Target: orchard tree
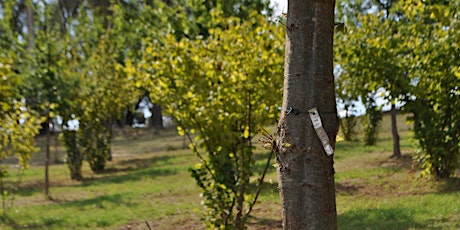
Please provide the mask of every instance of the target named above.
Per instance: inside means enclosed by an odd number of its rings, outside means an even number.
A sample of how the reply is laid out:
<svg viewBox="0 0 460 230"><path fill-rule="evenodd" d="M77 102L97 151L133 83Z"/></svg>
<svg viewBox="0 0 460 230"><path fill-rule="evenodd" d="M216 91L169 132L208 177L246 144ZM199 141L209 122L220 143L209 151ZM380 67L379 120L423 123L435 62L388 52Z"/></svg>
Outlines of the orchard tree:
<svg viewBox="0 0 460 230"><path fill-rule="evenodd" d="M356 128L358 122L356 106L357 99L358 97L340 89L344 89L340 86L336 86L337 90L336 91L338 104L341 104L343 107L343 111L346 114L339 120L340 130L341 134L342 134L345 141L352 141L356 138L357 134ZM336 85L340 85L340 81L343 78L338 78L336 81Z"/></svg>
<svg viewBox="0 0 460 230"><path fill-rule="evenodd" d="M207 208L203 217L208 228L226 228L243 229L260 191L263 177L255 182L250 182L254 174L253 138L261 128L276 121L277 107L276 101L281 95L281 77L283 49L282 28L268 21L261 15L254 13L245 21L233 17L223 18L221 12L217 10L211 12L213 22L217 22L226 26L210 29L208 38L201 37L194 40L183 38L178 41L174 35L168 35L165 39L152 38L146 41L142 60L137 66L127 63L126 70L137 77L137 81L147 83L150 92L155 92L151 97L164 108L164 113L172 117L181 135L185 135L191 142L190 146L201 161L189 170L202 191L204 203ZM257 183L258 188L254 189L253 183Z"/></svg>
<svg viewBox="0 0 460 230"><path fill-rule="evenodd" d="M33 41L29 38L27 49L28 51L24 59L24 65L22 69L27 70L22 73L27 77L27 83L23 89L22 95L26 98L28 105L35 109L40 114L42 125L42 131L46 136L45 178L45 195L49 196L49 164L50 166L51 126L55 129L59 126L56 121L57 116L59 116L67 106L66 105L71 98L67 98L66 95L73 90L69 80L64 78L62 72L65 72L68 67L66 61L68 37L66 33L62 33L61 27L59 23L54 23L59 17L56 3L49 3L41 0L40 4L34 5L33 12L36 17L33 24L37 31L32 30L32 34L27 36L35 38Z"/></svg>
<svg viewBox="0 0 460 230"><path fill-rule="evenodd" d="M136 95L136 90L131 80L126 75L123 69L123 61L124 57L120 51L126 48L121 38L123 34L121 29L124 25L117 10L117 4L110 7L111 14L104 17L98 17L92 16L85 11L81 11L78 17L78 26L74 27L77 36L73 37L72 45L74 50L70 56L76 56L78 61L68 60L74 64L77 64L81 87L76 99L78 103L74 104L73 113L66 115L78 121L79 125L77 130L68 130L64 132L64 138L67 145L69 156L72 159L69 164L73 179L78 179L82 177L80 169L83 159L87 159L93 172L100 172L104 170L107 161L111 159L112 126L116 120L120 118L123 111L127 106L132 104ZM108 20L112 25L107 28Z"/></svg>
<svg viewBox="0 0 460 230"><path fill-rule="evenodd" d="M356 12L347 11L345 6L353 6L353 2L341 1L341 10L347 12L342 18L347 21L347 30L337 34L336 58L339 68L344 69L338 77L342 87L341 90L354 94L361 98L366 108L365 136L364 141L368 146L376 143L378 123L381 119L381 112L375 103L376 97L382 98L391 104L391 118L394 147L392 157L401 157L396 120L396 105L398 101L406 101L408 94L408 90L410 81L404 59L409 51L404 45L399 18L402 16L395 6L397 1L379 1L375 3L368 1L363 1L357 7L361 13L356 16ZM376 10L371 10L374 5Z"/></svg>
<svg viewBox="0 0 460 230"><path fill-rule="evenodd" d="M39 121L34 111L27 107L18 92L22 79L11 70L12 62L9 56L4 56L4 54L14 54L8 51L0 55L0 81L1 85L0 89L0 161L13 157L17 159L21 171L28 168L28 163L31 153L37 151L35 144L35 135L38 133ZM6 183L4 183L4 178L8 176L10 165L0 165L0 191L2 195L2 200L3 216L6 216L7 212L6 202L8 196L13 195L14 191L9 190Z"/></svg>
<svg viewBox="0 0 460 230"><path fill-rule="evenodd" d="M340 36L342 42L337 45L338 62L344 70L340 78L350 84L344 84L351 91L360 91L352 88L363 85L365 89L384 89L386 93L383 97L392 103L392 127L396 151L398 137L395 124L395 100L407 101L407 111L413 113L415 137L423 150L419 152L416 163L424 169L423 175L432 174L439 178L450 177L458 166L458 115L452 108L458 104L458 45L458 16L459 3L446 1L379 1L379 11L370 12L362 16L352 17L356 14L346 14L352 23L348 28L348 35ZM393 156L397 156L399 152L394 151ZM365 76L360 79L355 76Z"/></svg>
<svg viewBox="0 0 460 230"><path fill-rule="evenodd" d="M89 80L83 77L85 68L82 45L78 42L83 38L67 36L61 39L67 39L65 49L63 49L63 54L62 59L64 63L62 67L58 69L58 72L61 82L65 84L60 85L59 102L56 113L61 117L62 121L61 125L62 129L61 137L66 148L67 152L67 157L66 162L69 168L71 179L77 180L82 178L81 168L84 158L83 152L79 143L77 132L79 128L76 123L83 112L84 101L86 98L83 94L87 89L86 81Z"/></svg>
<svg viewBox="0 0 460 230"><path fill-rule="evenodd" d="M86 158L94 172L101 172L105 167L106 161L111 159L111 151L110 149L112 137L112 127L115 121L120 118L122 112L128 105L132 105L135 100L136 93L131 80L125 74L123 70L123 66L116 61L117 59L116 45L110 41L115 40L114 36L119 36L111 31L99 36L97 46L95 50L88 58L85 73L87 91L82 92L84 110L80 118L80 123L81 143L84 146Z"/></svg>
<svg viewBox="0 0 460 230"><path fill-rule="evenodd" d="M63 124L70 120L73 113L73 103L78 100L77 93L80 90L79 81L80 76L75 75L82 66L75 67L76 55L70 43L70 30L68 26L63 24L71 22L71 13L64 14L64 10L57 2L39 1L35 4L30 4L35 20L31 23L36 30L31 30L31 34L22 35L29 37L27 45L27 54L23 56L20 69L26 80L22 88L22 95L26 98L27 104L39 112L42 124L42 130L46 135L45 186L45 194L49 196L49 175L50 153L50 129L51 125L55 128L61 125L54 122L57 115L64 120ZM73 162L69 155L68 163ZM64 15L69 16L62 21ZM64 133L67 131L65 126Z"/></svg>
<svg viewBox="0 0 460 230"><path fill-rule="evenodd" d="M10 27L12 16L11 5L5 3L2 7L2 14L0 20L0 32L2 35L0 38L0 161L13 157L17 159L21 171L28 168L28 163L31 153L37 151L34 138L38 132L39 124L39 120L36 113L29 107L28 107L20 93L20 89L24 83L24 78L14 69L18 66L19 58L18 53L22 51L22 46ZM0 167L0 191L2 195L2 203L3 217L7 216L7 198L14 194L15 188L9 188L5 180L9 175L9 166L1 164Z"/></svg>
<svg viewBox="0 0 460 230"><path fill-rule="evenodd" d="M74 11L71 8L71 4L66 1L22 0L16 1L8 1L4 9L11 9L11 11L3 11L4 15L11 14L11 24L14 38L24 41L19 45L25 50L14 50L18 55L18 60L14 68L23 80L20 94L25 100L27 106L38 112L42 123L41 132L47 135L46 142L45 179L45 194L48 195L49 175L48 170L50 162L50 126L55 127L60 125L54 122L57 116L63 117L63 114L69 114L70 105L75 96L74 92L79 89L75 85L76 79L69 79L65 73L74 71L69 69L69 63L67 60L71 55L68 44L69 38L69 34L65 32L68 27L66 24L73 15Z"/></svg>
<svg viewBox="0 0 460 230"><path fill-rule="evenodd" d="M283 104L281 116L279 122L275 148L276 152L278 179L283 214L283 229L337 229L334 175L333 162L333 150L338 129L333 70L333 50L334 14L335 0L313 0L307 1L289 0L286 27L286 39Z"/></svg>
<svg viewBox="0 0 460 230"><path fill-rule="evenodd" d="M422 175L432 175L438 178L447 178L455 174L455 170L459 168L460 144L460 113L458 109L460 105L460 14L460 4L456 2L444 4L428 4L422 1L415 1L403 5L403 9L408 16L409 26L407 30L407 42L404 44L414 51L410 56L410 75L413 81L413 86L411 92L414 100L409 103L408 110L413 113L414 131L415 137L418 141L422 151L418 152L416 162L424 170Z"/></svg>

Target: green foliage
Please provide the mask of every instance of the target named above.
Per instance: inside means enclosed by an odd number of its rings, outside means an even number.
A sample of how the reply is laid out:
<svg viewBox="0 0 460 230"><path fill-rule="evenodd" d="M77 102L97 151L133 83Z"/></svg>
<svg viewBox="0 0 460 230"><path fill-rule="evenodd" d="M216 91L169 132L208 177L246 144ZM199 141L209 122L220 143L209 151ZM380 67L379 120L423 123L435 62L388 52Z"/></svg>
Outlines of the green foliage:
<svg viewBox="0 0 460 230"><path fill-rule="evenodd" d="M407 68L404 60L409 50L402 41L403 37L403 33L395 20L398 16L398 12L394 8L394 1L388 1L384 4L377 4L376 8L378 11L374 13L365 13L371 8L373 3L369 2L360 2L356 3L344 1L339 5L347 15L342 18L347 20L347 31L342 33L337 33L335 49L336 54L336 63L341 70L338 77L338 96L343 99L351 98L354 99L361 98L366 108L366 115L368 118L365 124L364 141L366 145L374 145L378 131L378 123L381 119L380 110L375 103L376 97L384 98L387 103L396 100L405 100L408 94L410 79L407 74ZM350 9L358 10L363 13L357 14Z"/></svg>
<svg viewBox="0 0 460 230"><path fill-rule="evenodd" d="M3 162L7 158L16 158L19 166L19 170L21 171L28 168L28 162L32 153L37 151L34 138L38 131L39 123L35 113L26 107L25 104L14 99L13 101L0 101L0 162ZM3 216L7 216L7 198L12 198L17 190L17 186L19 182L19 177L17 182L12 184L10 189L4 182L4 178L8 176L10 166L6 165L0 164L0 190L2 197ZM0 78L6 79L10 78L10 76L0 76ZM20 173L16 175L20 177Z"/></svg>
<svg viewBox="0 0 460 230"><path fill-rule="evenodd" d="M353 141L357 133L356 129L357 123L357 119L355 116L351 115L340 119L340 124L339 122L341 132L345 141Z"/></svg>
<svg viewBox="0 0 460 230"><path fill-rule="evenodd" d="M81 152L80 147L78 142L77 131L73 130L64 130L63 133L62 138L67 149L67 164L69 168L70 172L71 179L75 180L79 180L82 179L81 167L84 159L83 160L83 155Z"/></svg>
<svg viewBox="0 0 460 230"><path fill-rule="evenodd" d="M21 86L21 95L29 106L39 113L43 127L47 129L54 118L60 116L63 120L63 126L69 120L73 119L75 111L75 106L78 102L78 94L82 88L79 72L81 68L79 61L78 52L73 45L69 34L62 30L65 26L55 22L60 16L60 12L57 3L53 2L39 1L40 4L31 4L34 15L40 15L35 17L33 24L37 29L36 34L31 35L34 39L28 43L26 49L19 62L16 67L24 82ZM71 172L73 178L75 174L72 169L76 167L71 167ZM69 162L73 162L71 154L69 154ZM69 152L77 150L70 149Z"/></svg>
<svg viewBox="0 0 460 230"><path fill-rule="evenodd" d="M146 37L162 37L170 33L177 39L209 34L208 29L214 26L210 12L216 9L223 10L226 16L235 14L242 18L249 18L250 9L270 13L269 1L264 0L247 2L243 1L182 1L168 2L157 0L144 3L129 1L96 1L64 2L38 0L36 1L6 1L0 5L2 15L0 29L2 36L0 46L14 53L22 54L15 68L25 80L21 83L20 92L28 105L38 112L44 128L57 116L62 117L64 130L69 128L67 121L77 120L80 125L77 130L68 130L62 134L68 145L68 162L72 178L81 178L81 160L88 159L93 170L100 171L104 169L107 159L110 159L111 127L113 123L133 102L138 95L137 89L145 90L143 82L130 80L124 71L139 60L139 52L142 48L142 40ZM27 9L32 10L33 18L28 18ZM27 48L27 52L17 52L20 48ZM21 45L17 40L19 34L23 40ZM17 42L18 46L12 46L11 42Z"/></svg>
<svg viewBox="0 0 460 230"><path fill-rule="evenodd" d="M191 147L200 159L200 163L190 170L197 183L202 189L205 204L208 208L204 217L208 228L242 228L248 217L247 212L254 203L251 198L250 179L253 173L251 168L254 164L252 140L258 129L276 120L277 108L276 104L281 94L283 55L283 30L269 22L261 15L253 14L250 20L242 21L237 18L223 18L216 10L212 15L211 21L225 25L226 29L218 28L210 29L210 37L193 40L185 38L178 40L170 34L164 40L152 39L147 40L142 60L137 66L127 65L127 71L138 77L136 81L147 82L149 92L157 92L151 97L162 106L165 114L172 116L178 127L179 134L187 136L192 143Z"/></svg>
<svg viewBox="0 0 460 230"><path fill-rule="evenodd" d="M337 98L339 101L339 103L343 105L343 109L345 112L345 117L342 117L339 121L340 128L339 130L343 136L344 140L347 141L351 141L356 137L357 133L356 127L357 127L358 120L356 116L355 100L349 96L346 96L343 91L338 91L337 94Z"/></svg>
<svg viewBox="0 0 460 230"><path fill-rule="evenodd" d="M17 189L17 184L13 184L12 190L10 190L4 180L8 175L10 166L2 164L8 158L16 158L20 171L28 168L28 162L32 153L37 150L34 138L38 131L38 123L37 114L29 107L25 104L24 99L20 93L20 89L25 82L22 76L13 71L18 62L18 55L15 50L21 50L19 43L12 34L8 25L8 20L11 12L5 9L3 13L4 15L0 20L0 31L2 35L0 38L0 164L0 190L2 198L3 217L7 216L7 204L6 200L14 195L14 190Z"/></svg>
<svg viewBox="0 0 460 230"><path fill-rule="evenodd" d="M212 33L210 30L217 28L225 28L226 24L225 22L212 20L214 19L213 12L217 11L221 13L224 18L231 17L236 17L242 20L250 20L253 15L254 11L259 14L266 14L267 18L273 13L270 7L270 0L210 0L206 1L196 0L187 0L185 4L187 7L187 11L191 13L188 17L192 18L193 24L193 31L195 36L191 36L192 38L198 35L206 37Z"/></svg>
<svg viewBox="0 0 460 230"><path fill-rule="evenodd" d="M133 102L130 92L130 86L129 79L125 77L121 68L117 62L117 54L112 43L108 42L111 37L112 33L108 33L99 36L99 40L94 52L88 58L87 66L84 70L84 74L88 90L82 93L84 108L82 108L83 113L80 114L79 121L80 143L84 149L83 151L93 171L98 172L103 170L106 162L110 157L110 144L112 137L111 128L113 121L120 117L124 108Z"/></svg>
<svg viewBox="0 0 460 230"><path fill-rule="evenodd" d="M128 22L124 21L125 12L120 9L118 5L112 5L110 15L98 15L96 10L81 11L76 20L79 24L73 28L75 35L70 38L67 44L67 53L63 58L65 67L59 69L59 75L62 79L66 79L73 88L65 91L69 93L63 97L65 101L69 101L65 110L60 111L64 119L64 127L69 129L66 123L70 120L77 120L79 125L75 130L69 130L63 133L68 153L68 162L71 173L71 178L78 179L82 177L81 172L82 161L86 159L94 172L100 172L104 170L107 160L111 160L111 152L112 126L115 121L120 118L124 110L131 105L137 96L136 89L133 85L132 79L128 78L123 68L126 53L130 52L128 42L124 37L125 29ZM110 28L105 27L109 20L112 24Z"/></svg>
<svg viewBox="0 0 460 230"><path fill-rule="evenodd" d="M440 178L446 178L451 176L459 166L460 144L460 113L458 109L460 105L460 60L457 56L460 52L460 17L459 13L460 7L459 2L446 5L438 4L426 4L419 1L417 5L407 4L403 6L405 11L410 13L407 20L412 23L408 30L412 35L405 45L413 49L410 73L413 78L414 86L411 92L415 99L409 103L408 111L413 112L414 134L422 149L418 154L417 162L425 171L425 176L430 174Z"/></svg>
<svg viewBox="0 0 460 230"><path fill-rule="evenodd" d="M441 178L450 177L458 167L459 145L459 114L457 109L459 102L459 46L459 3L443 1L415 1L387 1L387 5L376 12L368 12L356 17L346 17L348 33L337 35L338 41L336 48L337 58L341 71L338 79L339 91L346 96L353 98L360 97L366 102L364 95L369 92L374 93L383 89L382 97L393 104L396 99L407 103L407 111L413 113L414 135L422 148L416 160L417 164L425 169L425 175L431 174ZM349 7L357 7L348 1L343 1L341 12L349 16ZM372 107L366 106L368 111L373 112ZM378 118L369 117L371 121Z"/></svg>
<svg viewBox="0 0 460 230"><path fill-rule="evenodd" d="M373 145L375 145L377 141L378 135L378 131L379 125L382 119L382 112L380 108L376 105L374 100L373 97L368 97L365 104L366 106L366 114L365 119L363 125L364 130L363 141L366 146Z"/></svg>

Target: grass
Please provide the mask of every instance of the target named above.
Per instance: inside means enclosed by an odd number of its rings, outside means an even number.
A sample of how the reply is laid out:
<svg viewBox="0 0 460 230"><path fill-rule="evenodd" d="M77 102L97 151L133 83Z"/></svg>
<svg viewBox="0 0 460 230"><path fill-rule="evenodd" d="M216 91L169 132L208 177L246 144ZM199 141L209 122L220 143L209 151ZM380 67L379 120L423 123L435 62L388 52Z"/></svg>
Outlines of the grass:
<svg viewBox="0 0 460 230"><path fill-rule="evenodd" d="M62 163L55 163L50 167L51 189L51 199L47 199L43 194L44 174L43 159L45 154L41 151L33 157L31 168L25 172L13 205L8 211L8 218L0 223L0 229L147 229L146 221L153 229L204 229L199 217L202 210L200 191L186 170L199 161L187 148L183 138L176 135L174 131L163 131L159 134L135 133L130 137L117 137L114 141L113 151L114 159L109 163L107 171L101 174L93 174L85 163L83 173L85 180L78 182L69 180L69 172L66 165ZM365 147L358 142L338 142L335 155L337 206L339 229L460 229L460 183L459 172L453 179L438 181L418 178L418 172L410 169L415 151L414 143L410 139L410 129L401 124L401 144L403 157L399 159L390 158L392 145L391 134L385 127L389 125L386 117L382 123L382 130L377 146ZM271 167L269 173L266 177L265 188L253 212L254 217L249 224L249 229L281 229L281 211L277 186L275 169ZM64 149L58 145L56 157L59 162L65 159ZM261 149L257 154L259 166L268 155ZM38 138L43 147L43 138ZM11 174L9 179L13 179L15 174ZM54 146L51 153L54 159Z"/></svg>

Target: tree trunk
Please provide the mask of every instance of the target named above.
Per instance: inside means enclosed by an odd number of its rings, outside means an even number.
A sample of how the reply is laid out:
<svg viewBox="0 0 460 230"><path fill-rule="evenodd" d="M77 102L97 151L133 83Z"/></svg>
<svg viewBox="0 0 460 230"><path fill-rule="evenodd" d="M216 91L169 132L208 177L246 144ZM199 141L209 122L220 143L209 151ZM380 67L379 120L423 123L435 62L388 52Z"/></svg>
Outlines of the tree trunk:
<svg viewBox="0 0 460 230"><path fill-rule="evenodd" d="M392 101L391 108L391 122L393 141L393 154L390 158L397 157L397 158L401 157L400 144L400 138L398 133L396 116L397 114L396 106L394 101Z"/></svg>
<svg viewBox="0 0 460 230"><path fill-rule="evenodd" d="M51 137L51 131L49 127L49 126L51 119L49 118L47 119L48 127L46 137L46 149L45 168L45 195L48 199L49 195L49 174L50 156Z"/></svg>
<svg viewBox="0 0 460 230"><path fill-rule="evenodd" d="M54 136L54 163L59 163L58 152L59 154L58 147L58 143L59 139L58 141L59 135L58 137L58 132L56 132Z"/></svg>
<svg viewBox="0 0 460 230"><path fill-rule="evenodd" d="M154 104L151 110L152 115L150 119L149 126L158 129L163 129L164 127L163 121L162 116L163 118L162 111L162 107L156 104Z"/></svg>
<svg viewBox="0 0 460 230"><path fill-rule="evenodd" d="M319 112L323 126L329 138L331 146L335 147L335 140L338 129L338 121L335 98L333 70L333 48L334 14L335 0L311 0L307 1L295 0L289 0L286 30L286 53L284 79L283 110L279 121L276 145L278 179L283 213L283 228L296 230L305 229L337 229L333 157L327 155L316 133L310 118L308 110L316 107Z"/></svg>
<svg viewBox="0 0 460 230"><path fill-rule="evenodd" d="M32 7L33 4L32 1L25 1L25 5L26 21L27 29L28 33L28 37L27 50L30 51L34 46L35 34L34 29L35 31L34 20L34 19Z"/></svg>

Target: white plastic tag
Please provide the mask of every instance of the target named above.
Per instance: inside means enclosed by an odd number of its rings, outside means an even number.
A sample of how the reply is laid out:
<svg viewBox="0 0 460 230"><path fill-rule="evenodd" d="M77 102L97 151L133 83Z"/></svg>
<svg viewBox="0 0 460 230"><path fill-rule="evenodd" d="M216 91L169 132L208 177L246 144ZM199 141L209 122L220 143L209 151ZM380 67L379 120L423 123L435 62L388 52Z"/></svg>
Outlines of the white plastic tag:
<svg viewBox="0 0 460 230"><path fill-rule="evenodd" d="M329 156L333 155L334 151L332 147L329 142L329 138L328 138L327 134L322 126L322 124L321 119L317 110L317 108L314 108L309 110L310 117L314 128L320 140L327 155Z"/></svg>

